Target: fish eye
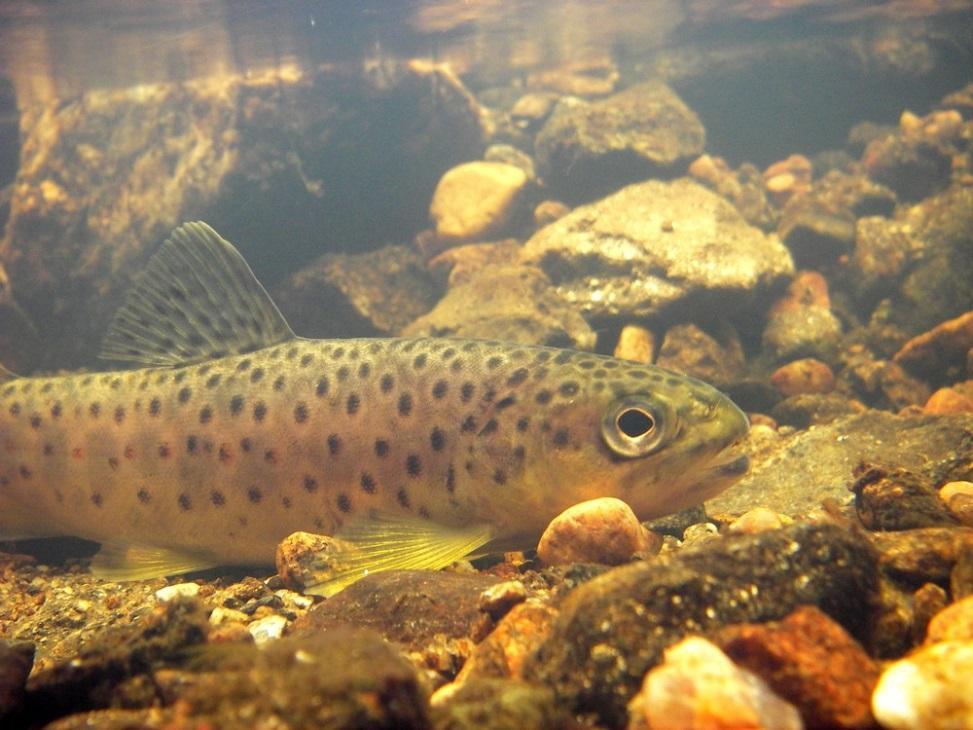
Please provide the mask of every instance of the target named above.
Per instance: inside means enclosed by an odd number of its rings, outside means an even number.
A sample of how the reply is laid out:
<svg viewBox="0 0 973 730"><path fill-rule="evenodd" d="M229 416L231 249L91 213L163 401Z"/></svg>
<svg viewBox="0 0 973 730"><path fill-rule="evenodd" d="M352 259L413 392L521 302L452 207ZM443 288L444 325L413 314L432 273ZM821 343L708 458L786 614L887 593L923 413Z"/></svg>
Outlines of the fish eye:
<svg viewBox="0 0 973 730"><path fill-rule="evenodd" d="M645 456L659 449L667 440L673 420L667 403L643 396L628 396L612 403L606 412L601 425L602 437L608 447L619 456L632 458Z"/></svg>
<svg viewBox="0 0 973 730"><path fill-rule="evenodd" d="M655 426L655 421L652 415L645 410L640 408L630 408L621 412L616 418L616 426L622 433L630 438L637 438L647 435Z"/></svg>

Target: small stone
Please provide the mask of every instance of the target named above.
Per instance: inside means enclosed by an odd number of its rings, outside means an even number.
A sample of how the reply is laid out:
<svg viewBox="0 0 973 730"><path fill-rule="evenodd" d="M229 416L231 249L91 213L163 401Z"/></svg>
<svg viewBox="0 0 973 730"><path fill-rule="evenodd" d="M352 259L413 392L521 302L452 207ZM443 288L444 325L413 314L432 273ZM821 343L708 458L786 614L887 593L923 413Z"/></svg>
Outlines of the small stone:
<svg viewBox="0 0 973 730"><path fill-rule="evenodd" d="M774 201L779 205L783 205L793 196L802 194L810 188L812 176L812 163L804 155L793 154L786 159L773 163L763 172L764 185Z"/></svg>
<svg viewBox="0 0 973 730"><path fill-rule="evenodd" d="M549 688L521 681L506 679L475 679L467 683L447 685L436 692L432 698L431 727L447 730L509 730L525 728L568 728L577 727L570 713Z"/></svg>
<svg viewBox="0 0 973 730"><path fill-rule="evenodd" d="M837 341L841 333L841 325L830 309L830 299L826 280L816 272L805 271L800 273L789 286L786 294L773 304L768 314L768 321L763 334L764 344L768 346L778 359L800 356L813 356L827 360L837 350Z"/></svg>
<svg viewBox="0 0 973 730"><path fill-rule="evenodd" d="M616 565L630 560L633 555L648 546L644 530L631 508L620 500L613 498L598 498L572 506L553 519L541 537L537 549L538 558L545 564L551 566L577 562L588 562Z"/></svg>
<svg viewBox="0 0 973 730"><path fill-rule="evenodd" d="M719 648L703 638L690 637L665 650L663 663L650 670L645 676L641 689L628 705L628 730L653 730L667 728L749 728L753 730L798 730L803 728L800 715L795 707L777 696L759 677L735 665Z"/></svg>
<svg viewBox="0 0 973 730"><path fill-rule="evenodd" d="M278 615L269 615L249 623L247 627L254 640L257 645L263 644L271 640L280 638L288 622L285 617Z"/></svg>
<svg viewBox="0 0 973 730"><path fill-rule="evenodd" d="M490 615L493 620L498 620L508 612L513 606L527 599L527 591L522 582L515 580L501 582L488 588L480 595L478 604L479 610Z"/></svg>
<svg viewBox="0 0 973 730"><path fill-rule="evenodd" d="M502 677L523 678L523 662L541 643L548 635L552 623L557 614L556 609L535 599L531 599L512 607L488 636L475 646L456 678L456 683L461 684L473 677Z"/></svg>
<svg viewBox="0 0 973 730"><path fill-rule="evenodd" d="M876 532L869 537L880 553L880 567L895 578L917 585L928 582L944 583L950 580L952 571L961 561L963 555L973 552L973 528L933 527L895 532Z"/></svg>
<svg viewBox="0 0 973 730"><path fill-rule="evenodd" d="M684 530L682 541L685 547L693 546L693 547L708 543L719 538L719 531L716 525L710 522L701 522L689 526Z"/></svg>
<svg viewBox="0 0 973 730"><path fill-rule="evenodd" d="M34 661L35 649L33 644L25 642L16 643L0 640L0 722L19 713L22 708L27 680Z"/></svg>
<svg viewBox="0 0 973 730"><path fill-rule="evenodd" d="M855 483L848 488L855 494L855 507L859 517L868 529L885 531L910 529L957 524L955 520L932 487L923 479L905 469L887 469L862 463L854 469Z"/></svg>
<svg viewBox="0 0 973 730"><path fill-rule="evenodd" d="M945 387L934 392L923 407L922 412L929 415L946 415L964 413L973 413L973 400L955 388Z"/></svg>
<svg viewBox="0 0 973 730"><path fill-rule="evenodd" d="M189 582L166 586L156 591L155 596L157 600L164 603L177 598L189 598L197 596L200 590L199 584Z"/></svg>
<svg viewBox="0 0 973 730"><path fill-rule="evenodd" d="M307 588L326 581L334 574L335 562L338 555L348 549L348 544L333 537L304 532L295 532L283 540L278 546L276 554L276 566L278 574L285 586L294 591L302 592Z"/></svg>
<svg viewBox="0 0 973 730"><path fill-rule="evenodd" d="M521 169L527 176L528 180L532 181L536 179L536 174L533 160L528 154L517 148L508 144L494 144L487 148L483 156L484 161L489 162L504 163Z"/></svg>
<svg viewBox="0 0 973 730"><path fill-rule="evenodd" d="M943 485L939 491L939 495L942 500L948 504L953 497L959 495L973 496L973 482L967 481L951 481Z"/></svg>
<svg viewBox="0 0 973 730"><path fill-rule="evenodd" d="M690 323L672 326L666 331L656 362L658 366L717 384L735 381L742 376L745 360L742 345L734 329L728 324L721 325L715 335L704 331L695 325Z"/></svg>
<svg viewBox="0 0 973 730"><path fill-rule="evenodd" d="M953 640L973 641L973 596L968 596L944 608L934 615L928 624L925 640L927 644Z"/></svg>
<svg viewBox="0 0 973 730"><path fill-rule="evenodd" d="M831 304L827 280L819 273L815 271L800 271L788 286L786 294L775 302L770 309L769 316L773 317L783 311L797 309L808 306L817 306L830 309Z"/></svg>
<svg viewBox="0 0 973 730"><path fill-rule="evenodd" d="M528 175L521 169L507 163L477 161L459 165L447 171L440 180L434 193L430 208L430 216L435 223L437 237L441 240L453 243L490 238L503 230L514 216L519 198L528 183Z"/></svg>
<svg viewBox="0 0 973 730"><path fill-rule="evenodd" d="M765 507L757 507L741 515L729 525L728 530L733 533L752 534L779 529L792 520L783 520L781 515Z"/></svg>
<svg viewBox="0 0 973 730"><path fill-rule="evenodd" d="M949 603L949 598L945 590L937 584L929 582L922 585L912 594L912 601L913 613L911 638L913 644L921 643L927 633L928 626L932 618L943 610Z"/></svg>
<svg viewBox="0 0 973 730"><path fill-rule="evenodd" d="M823 394L829 393L834 389L835 383L834 375L830 367L825 363L813 358L803 358L789 363L777 369L771 376L771 382L785 397L794 395L814 393Z"/></svg>
<svg viewBox="0 0 973 730"><path fill-rule="evenodd" d="M209 623L213 626L221 626L229 624L246 624L251 621L252 617L241 611L220 606L216 606L210 614L209 619Z"/></svg>
<svg viewBox="0 0 973 730"><path fill-rule="evenodd" d="M534 222L538 229L556 221L569 213L571 209L565 204L559 201L553 200L543 200L535 208L533 214Z"/></svg>
<svg viewBox="0 0 973 730"><path fill-rule="evenodd" d="M207 635L207 643L212 644L254 644L254 637L249 630L246 623L238 623L232 622L222 624L211 629Z"/></svg>
<svg viewBox="0 0 973 730"><path fill-rule="evenodd" d="M881 676L872 697L872 709L875 717L883 727L893 730L944 730L973 727L973 694L969 690L969 683L960 678L973 677L973 640L941 642L922 647L910 656L890 665Z"/></svg>
<svg viewBox="0 0 973 730"><path fill-rule="evenodd" d="M655 337L651 331L643 327L635 325L626 325L621 331L613 355L617 358L647 364L653 361L655 350Z"/></svg>
<svg viewBox="0 0 973 730"><path fill-rule="evenodd" d="M558 95L553 93L533 92L520 97L512 106L509 113L514 122L523 122L525 126L530 126L543 120L549 114L557 100Z"/></svg>

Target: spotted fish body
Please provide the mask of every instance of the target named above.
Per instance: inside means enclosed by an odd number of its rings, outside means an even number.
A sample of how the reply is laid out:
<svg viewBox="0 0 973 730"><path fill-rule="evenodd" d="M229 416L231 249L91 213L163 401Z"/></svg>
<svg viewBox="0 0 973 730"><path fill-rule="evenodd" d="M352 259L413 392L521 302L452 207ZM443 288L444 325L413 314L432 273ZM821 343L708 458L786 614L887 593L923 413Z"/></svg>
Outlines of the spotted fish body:
<svg viewBox="0 0 973 730"><path fill-rule="evenodd" d="M746 460L732 448L748 430L745 417L726 397L704 383L657 368L586 353L484 341L437 338L407 339L304 340L293 336L259 285L243 276L221 300L241 299L227 315L203 314L196 289L227 273L216 264L179 294L147 283L115 323L105 350L112 356L152 362L154 367L47 378L10 378L0 384L0 533L8 535L74 535L125 548L137 546L163 551L159 574L215 564L271 563L279 540L298 529L330 535L367 521L425 535L484 527L459 554L490 539L537 536L551 518L570 505L597 496L618 496L647 518L695 504L726 487L746 470ZM205 251L204 243L233 248L202 224L188 224L166 245ZM233 332L232 313L263 297ZM151 321L152 301L164 321L164 327ZM194 321L199 316L211 324L210 330Z"/></svg>

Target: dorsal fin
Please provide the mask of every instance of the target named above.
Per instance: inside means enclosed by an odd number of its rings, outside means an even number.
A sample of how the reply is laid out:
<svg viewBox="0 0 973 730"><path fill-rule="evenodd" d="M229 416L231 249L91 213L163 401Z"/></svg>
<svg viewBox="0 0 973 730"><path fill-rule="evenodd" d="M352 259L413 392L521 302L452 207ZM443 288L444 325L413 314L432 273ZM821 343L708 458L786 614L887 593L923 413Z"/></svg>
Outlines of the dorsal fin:
<svg viewBox="0 0 973 730"><path fill-rule="evenodd" d="M19 376L10 371L6 368L0 362L0 383L10 380L17 379Z"/></svg>
<svg viewBox="0 0 973 730"><path fill-rule="evenodd" d="M204 222L187 222L175 229L150 261L112 321L102 345L100 356L105 359L136 362L151 365L183 365L255 350L295 338L294 334L239 252Z"/></svg>

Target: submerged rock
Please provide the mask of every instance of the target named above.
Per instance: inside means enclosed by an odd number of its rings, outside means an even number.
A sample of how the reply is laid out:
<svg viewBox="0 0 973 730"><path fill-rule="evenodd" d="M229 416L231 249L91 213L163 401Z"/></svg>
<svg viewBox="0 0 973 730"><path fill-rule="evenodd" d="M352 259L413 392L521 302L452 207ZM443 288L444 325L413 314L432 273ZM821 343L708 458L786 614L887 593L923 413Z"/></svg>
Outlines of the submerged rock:
<svg viewBox="0 0 973 730"><path fill-rule="evenodd" d="M701 153L705 142L705 132L699 119L667 85L657 80L632 86L608 98L592 102L570 97L561 99L534 140L536 155L546 183L573 201L591 199L630 182L677 169L678 165Z"/></svg>
<svg viewBox="0 0 973 730"><path fill-rule="evenodd" d="M22 710L26 684L34 659L34 645L25 642L11 643L0 639L0 722L15 722L14 718L18 718Z"/></svg>
<svg viewBox="0 0 973 730"><path fill-rule="evenodd" d="M693 324L682 324L671 327L666 331L656 361L658 366L695 377L717 385L738 380L744 375L745 358L740 340L733 327L724 323L716 328L716 337Z"/></svg>
<svg viewBox="0 0 973 730"><path fill-rule="evenodd" d="M767 235L747 224L732 206L721 197L686 178L667 183L655 180L634 184L593 204L582 206L534 234L523 247L523 262L543 268L554 284L557 297L595 318L641 318L666 313L676 307L692 307L710 314L724 314L764 294L794 272L789 253L776 237Z"/></svg>
<svg viewBox="0 0 973 730"><path fill-rule="evenodd" d="M462 164L447 171L437 184L430 207L430 216L435 224L437 238L442 242L455 243L489 239L503 232L516 215L518 202L528 182L528 175L519 167L502 162L475 161Z"/></svg>
<svg viewBox="0 0 973 730"><path fill-rule="evenodd" d="M930 330L916 336L906 342L894 356L893 361L913 371L929 375L934 374L941 375L966 364L967 355L973 348L973 310L941 323Z"/></svg>
<svg viewBox="0 0 973 730"><path fill-rule="evenodd" d="M649 536L630 507L619 499L605 497L587 501L570 507L553 519L542 535L537 547L537 555L543 563L549 566L578 562L618 565L631 559L635 553L649 550L652 543Z"/></svg>
<svg viewBox="0 0 973 730"><path fill-rule="evenodd" d="M646 671L660 661L663 649L689 633L710 633L727 624L781 618L801 604L816 605L858 635L866 625L869 601L877 586L876 557L865 539L830 525L804 525L769 532L721 539L668 558L616 568L578 587L562 602L550 636L525 666L525 676L553 687L559 698L578 712L595 714L598 721L615 727L624 723L627 703L636 692Z"/></svg>
<svg viewBox="0 0 973 730"><path fill-rule="evenodd" d="M436 730L554 730L558 728L570 728L574 726L573 719L567 709L556 702L554 694L549 688L509 679L485 678L468 681L434 703L431 717Z"/></svg>
<svg viewBox="0 0 973 730"><path fill-rule="evenodd" d="M850 488L854 495L857 514L866 528L876 531L898 530L950 525L957 525L956 521L932 485L924 479L904 468L888 469L869 465L863 462L855 470L856 481Z"/></svg>

